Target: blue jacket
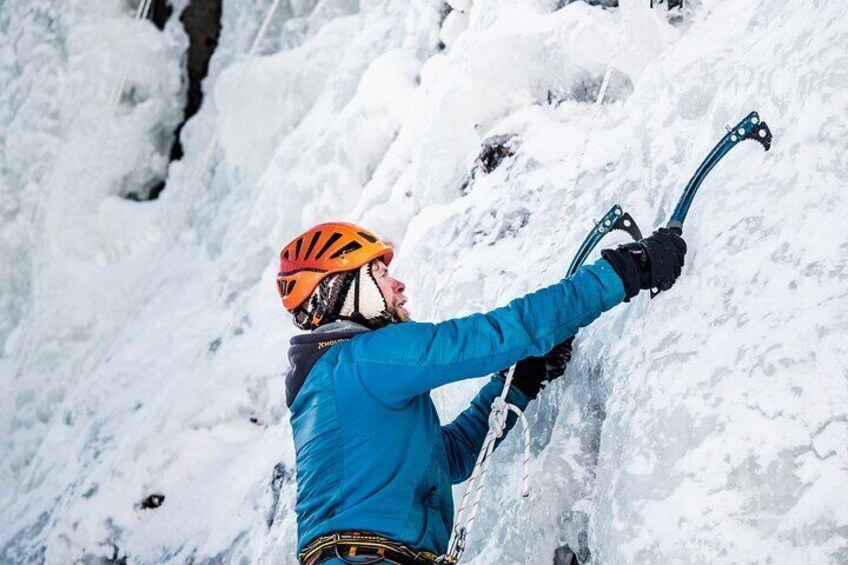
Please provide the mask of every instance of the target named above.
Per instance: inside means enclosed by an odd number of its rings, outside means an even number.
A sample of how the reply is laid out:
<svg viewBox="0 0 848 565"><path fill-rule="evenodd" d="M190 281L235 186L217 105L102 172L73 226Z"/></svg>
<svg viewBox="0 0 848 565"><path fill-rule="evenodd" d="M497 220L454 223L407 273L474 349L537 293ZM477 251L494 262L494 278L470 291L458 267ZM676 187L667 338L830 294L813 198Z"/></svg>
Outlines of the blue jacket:
<svg viewBox="0 0 848 565"><path fill-rule="evenodd" d="M606 260L600 260L559 283L527 295L493 311L438 323L405 322L370 331L347 321L292 338L289 354L291 365L286 384L296 451L298 552L317 536L335 531L354 530L374 532L417 549L440 554L446 552L454 517L451 486L468 479L487 431L491 402L502 390L503 378L495 376L484 386L467 409L448 425L442 426L428 391L451 382L483 376L511 365L528 356L540 356L624 299L623 284ZM529 403L525 395L513 386L507 400L523 409Z"/></svg>

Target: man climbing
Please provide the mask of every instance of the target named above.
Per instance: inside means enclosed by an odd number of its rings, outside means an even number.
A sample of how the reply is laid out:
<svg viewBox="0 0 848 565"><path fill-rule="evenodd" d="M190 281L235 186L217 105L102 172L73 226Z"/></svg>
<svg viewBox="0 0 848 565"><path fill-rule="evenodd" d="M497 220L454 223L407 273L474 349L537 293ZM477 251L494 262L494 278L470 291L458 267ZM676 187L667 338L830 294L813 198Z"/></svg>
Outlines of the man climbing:
<svg viewBox="0 0 848 565"><path fill-rule="evenodd" d="M292 337L286 391L296 451L298 546L300 563L361 563L432 564L447 548L454 519L451 486L469 478L487 431L492 400L503 390L504 377L496 371L518 363L507 401L522 409L539 394L544 382L561 376L570 357L572 335L608 309L635 296L642 289L669 290L681 272L687 245L677 233L663 228L643 240L603 251L603 258L558 283L514 300L504 307L435 324L409 321L404 284L387 274L394 250L366 229L347 223L326 223L308 230L283 248L277 285L284 305L298 327L311 332ZM456 420L443 426L428 392L448 383L482 376L495 373Z"/></svg>

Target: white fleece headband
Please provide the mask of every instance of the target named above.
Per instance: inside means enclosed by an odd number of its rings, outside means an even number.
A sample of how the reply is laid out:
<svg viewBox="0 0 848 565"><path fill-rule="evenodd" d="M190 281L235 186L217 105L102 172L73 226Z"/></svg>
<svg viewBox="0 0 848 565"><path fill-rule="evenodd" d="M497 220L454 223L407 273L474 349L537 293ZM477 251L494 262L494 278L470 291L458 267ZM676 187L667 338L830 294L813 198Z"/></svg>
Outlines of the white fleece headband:
<svg viewBox="0 0 848 565"><path fill-rule="evenodd" d="M346 318L352 318L357 311L365 320L378 320L386 318L388 306L378 285L373 275L370 262L360 268L355 279L348 289L339 314Z"/></svg>

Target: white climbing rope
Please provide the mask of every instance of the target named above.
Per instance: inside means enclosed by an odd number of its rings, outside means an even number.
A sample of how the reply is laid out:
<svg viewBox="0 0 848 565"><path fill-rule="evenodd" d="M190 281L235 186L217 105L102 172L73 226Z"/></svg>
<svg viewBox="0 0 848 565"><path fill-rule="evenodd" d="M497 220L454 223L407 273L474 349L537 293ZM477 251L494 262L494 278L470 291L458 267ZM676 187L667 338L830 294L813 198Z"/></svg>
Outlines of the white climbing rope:
<svg viewBox="0 0 848 565"><path fill-rule="evenodd" d="M578 161L573 173L567 184L569 192L573 192L576 188L582 170L590 139L600 114L600 108L604 101L609 85L613 68L618 54L621 50L627 24L626 14L625 20L621 28L613 55L606 69L594 104L589 126L585 131L578 156ZM565 206L559 206L560 211L549 239L549 245L545 256L542 261L543 265L540 276L544 276L548 271L553 255L555 244L560 238L561 226L565 224Z"/></svg>
<svg viewBox="0 0 848 565"><path fill-rule="evenodd" d="M246 77L248 71L256 55L259 46L267 33L271 21L280 3L280 0L274 0L269 8L263 21L255 37L244 63L242 70L236 82L236 90L240 87ZM216 127L212 136L204 151L200 164L196 170L198 176L203 174L207 168L219 140L218 130Z"/></svg>
<svg viewBox="0 0 848 565"><path fill-rule="evenodd" d="M464 553L466 541L472 530L480 505L493 452L498 439L505 433L509 412L514 412L522 424L524 441L523 473L521 491L522 498L529 496L530 431L528 422L521 409L505 400L510 388L516 366L512 366L507 375L501 394L493 401L488 421L489 429L464 492L455 522L454 534L448 553L440 558L444 563L456 563Z"/></svg>
<svg viewBox="0 0 848 565"><path fill-rule="evenodd" d="M523 472L521 493L524 498L529 496L530 427L522 410L506 401L512 382L515 369L514 364L508 372L501 395L493 401L489 418L489 430L485 438L473 470L465 489L455 521L453 536L447 553L439 558L440 563L454 564L459 561L464 551L478 512L486 482L489 467L497 440L503 436L509 411L514 412L522 424L524 440ZM571 191L575 189L582 169L589 142L608 88L614 64L621 49L628 22L624 11L624 19L611 60L608 64L595 101L593 105L593 115L585 132L574 173L568 183ZM549 244L541 276L547 272L564 218L565 208L560 205L560 212L553 232L549 238Z"/></svg>
<svg viewBox="0 0 848 565"><path fill-rule="evenodd" d="M118 72L105 105L106 111L96 123L95 129L93 149L86 154L82 170L91 171L91 162L94 157L97 148L101 146L107 128L114 117L119 105L125 87L130 66L135 57L139 41L131 41L129 50L121 60ZM133 17L133 24L147 19L154 0L140 0ZM136 157L132 160L135 162L139 148L136 148ZM72 123L76 124L76 117Z"/></svg>
<svg viewBox="0 0 848 565"><path fill-rule="evenodd" d="M118 77L109 99L107 119L111 119L117 109L122 94L124 89L129 68L135 56L138 42L132 41L130 47L130 51L122 60ZM141 0L138 6L134 17L134 21L146 20L153 0Z"/></svg>

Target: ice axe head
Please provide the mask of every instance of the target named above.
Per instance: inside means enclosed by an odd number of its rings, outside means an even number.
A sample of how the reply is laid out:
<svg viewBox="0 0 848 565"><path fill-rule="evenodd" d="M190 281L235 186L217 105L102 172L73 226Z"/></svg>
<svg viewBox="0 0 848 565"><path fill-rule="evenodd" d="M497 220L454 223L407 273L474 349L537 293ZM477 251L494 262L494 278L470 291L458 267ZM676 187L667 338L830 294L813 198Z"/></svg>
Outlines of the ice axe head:
<svg viewBox="0 0 848 565"><path fill-rule="evenodd" d="M770 150L772 139L772 133L766 122L760 120L759 116L756 112L752 112L749 116L747 121L750 123L750 127L741 128L735 133L742 135L742 139L748 139L756 141L762 145L765 151Z"/></svg>
<svg viewBox="0 0 848 565"><path fill-rule="evenodd" d="M623 231L630 235L633 240L636 241L642 239L642 234L638 226L635 221L629 213L624 213L619 216L610 228L610 231L617 230Z"/></svg>

